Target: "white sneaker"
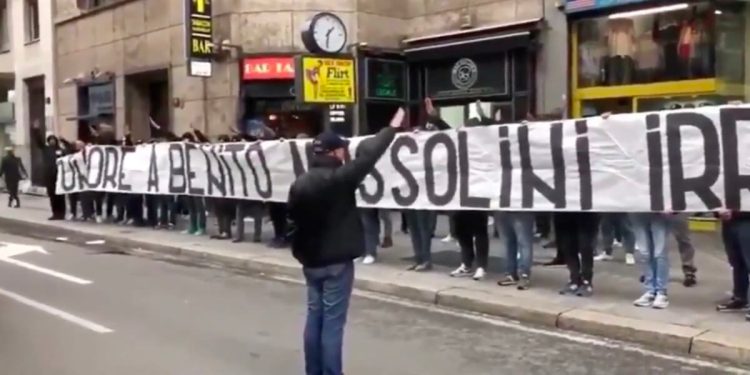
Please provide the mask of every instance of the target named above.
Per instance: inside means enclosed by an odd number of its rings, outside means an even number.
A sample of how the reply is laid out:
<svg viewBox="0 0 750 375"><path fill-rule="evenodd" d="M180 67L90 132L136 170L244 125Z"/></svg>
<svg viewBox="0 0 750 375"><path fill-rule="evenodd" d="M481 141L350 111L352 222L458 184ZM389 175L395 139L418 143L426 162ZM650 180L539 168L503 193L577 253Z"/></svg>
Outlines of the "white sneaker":
<svg viewBox="0 0 750 375"><path fill-rule="evenodd" d="M629 253L625 255L625 263L628 265L633 265L636 263L635 260L634 254L629 254Z"/></svg>
<svg viewBox="0 0 750 375"><path fill-rule="evenodd" d="M658 293L654 299L652 304L651 307L655 309L664 309L668 307L669 305L669 300L667 295L662 293Z"/></svg>
<svg viewBox="0 0 750 375"><path fill-rule="evenodd" d="M472 270L464 265L463 264L460 266L455 270L450 273L451 278L452 277L466 277L471 276L472 272Z"/></svg>
<svg viewBox="0 0 750 375"><path fill-rule="evenodd" d="M103 216L96 216L96 220L95 218L96 223L100 224L104 222L103 218L101 217Z"/></svg>
<svg viewBox="0 0 750 375"><path fill-rule="evenodd" d="M594 257L594 260L597 261L610 261L614 258L612 256L603 252Z"/></svg>
<svg viewBox="0 0 750 375"><path fill-rule="evenodd" d="M473 279L477 281L481 280L485 277L486 273L484 269L480 267L481 268L477 268L473 276Z"/></svg>
<svg viewBox="0 0 750 375"><path fill-rule="evenodd" d="M622 247L622 243L619 241L618 240L614 240L613 242L613 246L616 247Z"/></svg>
<svg viewBox="0 0 750 375"><path fill-rule="evenodd" d="M647 292L646 292L639 298L633 302L634 305L638 307L651 307L653 304L655 299L655 295L653 293Z"/></svg>
<svg viewBox="0 0 750 375"><path fill-rule="evenodd" d="M367 265L369 265L375 263L375 257L374 257L370 255L367 255L363 258L362 263L362 264Z"/></svg>
<svg viewBox="0 0 750 375"><path fill-rule="evenodd" d="M441 238L441 242L446 243L453 242L455 239L450 235L448 235L442 239Z"/></svg>

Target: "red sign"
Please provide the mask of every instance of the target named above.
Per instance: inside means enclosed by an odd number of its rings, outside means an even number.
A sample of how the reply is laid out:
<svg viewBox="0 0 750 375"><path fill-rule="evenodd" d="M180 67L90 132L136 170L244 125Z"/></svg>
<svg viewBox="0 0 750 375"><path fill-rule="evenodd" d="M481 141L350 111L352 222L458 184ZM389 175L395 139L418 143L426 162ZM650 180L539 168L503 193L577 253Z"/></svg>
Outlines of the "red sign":
<svg viewBox="0 0 750 375"><path fill-rule="evenodd" d="M245 58L243 61L243 80L263 80L286 79L293 79L295 76L294 61L294 57L261 57L257 58Z"/></svg>

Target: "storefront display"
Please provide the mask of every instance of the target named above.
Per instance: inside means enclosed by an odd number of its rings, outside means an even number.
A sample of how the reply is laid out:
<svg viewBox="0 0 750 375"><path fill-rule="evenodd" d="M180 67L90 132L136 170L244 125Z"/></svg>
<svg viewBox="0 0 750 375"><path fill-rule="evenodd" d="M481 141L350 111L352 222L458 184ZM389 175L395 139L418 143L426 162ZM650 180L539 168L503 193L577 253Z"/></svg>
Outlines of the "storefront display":
<svg viewBox="0 0 750 375"><path fill-rule="evenodd" d="M711 97L709 102L719 104L744 96L745 62L746 7L740 2L683 1L679 2L647 1L596 4L597 12L588 16L583 8L571 5L576 1L568 1L565 6L571 17L571 85L572 89L571 114L575 116L587 116L604 112L637 112L661 109L654 101L670 102L674 98L692 98Z"/></svg>

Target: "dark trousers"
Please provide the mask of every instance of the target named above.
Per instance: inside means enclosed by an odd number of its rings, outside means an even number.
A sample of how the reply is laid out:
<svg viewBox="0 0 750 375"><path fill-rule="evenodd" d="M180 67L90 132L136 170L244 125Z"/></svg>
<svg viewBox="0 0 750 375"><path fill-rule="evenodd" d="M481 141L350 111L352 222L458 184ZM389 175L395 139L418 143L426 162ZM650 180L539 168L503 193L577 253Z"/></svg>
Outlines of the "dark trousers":
<svg viewBox="0 0 750 375"><path fill-rule="evenodd" d="M158 209L159 213L159 225L166 227L170 225L176 226L177 210L176 196L166 195L157 196Z"/></svg>
<svg viewBox="0 0 750 375"><path fill-rule="evenodd" d="M535 215L536 234L537 233L543 238L549 238L551 234L552 229L551 220L551 215L548 213L539 213Z"/></svg>
<svg viewBox="0 0 750 375"><path fill-rule="evenodd" d="M432 236L433 224L436 219L436 213L426 210L407 210L405 213L416 262L418 264L431 264L432 260L431 253Z"/></svg>
<svg viewBox="0 0 750 375"><path fill-rule="evenodd" d="M6 187L9 194L8 205L10 208L15 200L15 207L20 207L20 200L18 194L19 186L19 181L16 180L6 179L5 184L6 182Z"/></svg>
<svg viewBox="0 0 750 375"><path fill-rule="evenodd" d="M127 201L128 195L119 193L108 193L105 195L106 201L106 218L113 219L118 222L124 221L126 217L126 213Z"/></svg>
<svg viewBox="0 0 750 375"><path fill-rule="evenodd" d="M62 219L65 217L66 205L65 200L65 196L63 195L56 194L56 188L54 184L51 184L46 187L47 194L50 202L50 207L54 218Z"/></svg>
<svg viewBox="0 0 750 375"><path fill-rule="evenodd" d="M743 301L748 301L748 291L750 287L750 281L749 277L750 269L750 220L731 220L723 223L722 228L722 236L729 263L732 268L733 284L733 298Z"/></svg>
<svg viewBox="0 0 750 375"><path fill-rule="evenodd" d="M599 214L588 212L561 212L555 214L558 242L568 267L570 275L570 282L580 285L584 281L592 282L593 276L593 259L599 226Z"/></svg>
<svg viewBox="0 0 750 375"><path fill-rule="evenodd" d="M78 207L80 200L80 193L72 193L67 195L68 201L70 214L73 219L77 218L78 214Z"/></svg>
<svg viewBox="0 0 750 375"><path fill-rule="evenodd" d="M90 191L80 192L80 200L82 212L82 217L85 221L94 217L96 213L96 206L97 196L101 193L95 192Z"/></svg>
<svg viewBox="0 0 750 375"><path fill-rule="evenodd" d="M269 214L273 225L274 231L274 238L277 240L287 240L287 207L285 203L274 202L269 204Z"/></svg>
<svg viewBox="0 0 750 375"><path fill-rule="evenodd" d="M160 197L156 195L145 195L146 217L146 225L153 227L158 226L159 222L159 214L158 210L159 206L159 201Z"/></svg>
<svg viewBox="0 0 750 375"><path fill-rule="evenodd" d="M360 210L360 217L363 225L365 244L365 254L375 257L377 256L377 249L379 244L380 226L380 222L378 212L378 210L373 208L364 208Z"/></svg>
<svg viewBox="0 0 750 375"><path fill-rule="evenodd" d="M489 248L488 227L488 217L486 212L478 211L458 211L452 215L451 219L455 226L455 235L460 246L463 265L472 269L476 257L477 263L477 267L487 269L488 263Z"/></svg>
<svg viewBox="0 0 750 375"><path fill-rule="evenodd" d="M244 218L250 215L254 220L254 237L253 235L254 242L260 242L261 240L264 212L264 204L261 202L241 200L236 200L235 219L237 227L235 240L239 242L244 240L245 226Z"/></svg>
<svg viewBox="0 0 750 375"><path fill-rule="evenodd" d="M219 198L213 201L214 209L217 219L219 232L222 237L231 238L231 232L232 222L236 214L234 204L232 199Z"/></svg>
<svg viewBox="0 0 750 375"><path fill-rule="evenodd" d="M144 224L144 196L140 194L123 194L126 198L127 210L127 216L129 220L132 220L134 225L141 226Z"/></svg>

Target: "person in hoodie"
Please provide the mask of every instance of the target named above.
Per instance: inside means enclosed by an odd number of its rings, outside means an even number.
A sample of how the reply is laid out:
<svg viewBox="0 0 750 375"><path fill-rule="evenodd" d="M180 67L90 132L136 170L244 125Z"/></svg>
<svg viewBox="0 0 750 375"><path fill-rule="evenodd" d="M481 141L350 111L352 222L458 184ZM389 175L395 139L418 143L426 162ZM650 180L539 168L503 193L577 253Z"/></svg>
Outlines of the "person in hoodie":
<svg viewBox="0 0 750 375"><path fill-rule="evenodd" d="M432 262L431 249L434 225L436 218L435 212L429 210L419 209L409 209L404 212L413 248L415 260L413 264L407 268L407 270L420 272L432 270ZM432 102L431 98L426 98L424 102L425 108L427 115L427 120L424 125L415 129L414 132L427 131L438 131L447 130L451 128L439 115Z"/></svg>
<svg viewBox="0 0 750 375"><path fill-rule="evenodd" d="M20 208L20 200L18 194L19 183L21 179L26 179L28 175L20 158L17 157L14 153L13 147L5 147L6 154L0 162L0 177L4 177L7 191L9 192L8 207ZM12 205L14 201L16 205Z"/></svg>
<svg viewBox="0 0 750 375"><path fill-rule="evenodd" d="M342 375L342 351L345 327L354 278L354 260L364 254L364 236L362 223L357 206L356 191L395 138L396 132L402 125L405 111L401 108L391 121L391 125L370 139L364 140L360 156L346 163L348 142L332 131L325 131L316 137L312 146L314 155L308 171L297 178L290 188L288 198L288 211L294 230L291 234L293 256L302 264L307 286L307 316L304 334L305 373L309 375L325 374Z"/></svg>
<svg viewBox="0 0 750 375"><path fill-rule="evenodd" d="M450 216L453 223L455 235L460 247L462 261L460 266L450 274L453 277L467 277L471 276L475 280L482 280L485 276L488 265L489 251L488 217L487 212L475 210L457 210ZM473 117L466 122L465 127L473 127L490 125L493 121L482 113L481 103L477 100L476 107L479 118ZM476 260L476 269L473 268Z"/></svg>
<svg viewBox="0 0 750 375"><path fill-rule="evenodd" d="M39 122L35 121L33 125L33 136L38 147L42 150L43 156L43 168L44 182L52 214L48 220L64 220L65 216L66 208L65 196L56 193L57 166L57 158L64 155L64 151L57 138L53 133L49 132L45 136L40 128Z"/></svg>

